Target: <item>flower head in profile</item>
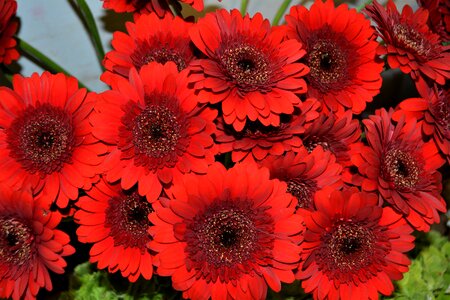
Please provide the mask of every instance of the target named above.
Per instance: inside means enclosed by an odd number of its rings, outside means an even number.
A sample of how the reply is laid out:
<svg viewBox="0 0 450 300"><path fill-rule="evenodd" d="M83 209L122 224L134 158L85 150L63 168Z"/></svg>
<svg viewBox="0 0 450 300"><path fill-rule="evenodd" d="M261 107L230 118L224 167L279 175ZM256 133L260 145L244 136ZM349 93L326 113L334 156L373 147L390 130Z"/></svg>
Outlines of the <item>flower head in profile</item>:
<svg viewBox="0 0 450 300"><path fill-rule="evenodd" d="M161 192L163 184L170 185L174 177L188 172L206 173L208 165L213 163L216 150L211 134L216 130L213 121L217 115L216 111L206 107L199 107L193 92L187 86L187 70L179 73L175 63L169 62L164 65L154 62L141 68L139 72L134 69L130 72L129 79L118 77L112 90L100 94L95 108L95 112L90 119L94 127L93 132L94 136L111 146L110 151L105 160L104 167L107 181L114 182L121 180L122 189L129 189L138 183L138 194L147 196L148 201L155 201Z"/></svg>
<svg viewBox="0 0 450 300"><path fill-rule="evenodd" d="M160 18L164 17L166 13L172 14L171 13L169 5L170 0L103 0L103 8L107 9L111 9L119 13L127 12L131 12L139 14L148 14L153 12L157 14ZM175 2L176 6L182 3L192 6L195 10L199 11L203 11L204 5L203 0L180 0L179 3Z"/></svg>
<svg viewBox="0 0 450 300"><path fill-rule="evenodd" d="M335 8L333 0L326 1L318 0L313 3L309 11L302 5L293 6L286 17L288 37L300 41L304 46L307 53L302 60L310 69L310 73L306 77L308 85L308 96L316 98L323 103L328 110L340 113L347 109L351 109L353 113L361 113L365 108L367 102L371 102L374 96L378 94L382 83L381 76L382 64L376 60L376 49L378 44L375 40L375 33L368 20L354 9L349 10L346 3Z"/></svg>
<svg viewBox="0 0 450 300"><path fill-rule="evenodd" d="M154 205L155 212L150 215L150 220L155 225L149 229L154 239L148 246L158 253L154 261L160 276L171 276L174 289L183 291L183 297L194 299L266 299L267 285L275 291L280 291L282 282L289 283L294 281L293 269L298 266L300 257L299 244L301 240L302 218L294 213L296 202L295 198L286 192L286 184L276 180L270 180L268 169L258 169L255 164L238 164L227 170L220 163L210 166L207 174L203 176L192 174L185 175L169 194L169 199L160 198Z"/></svg>
<svg viewBox="0 0 450 300"><path fill-rule="evenodd" d="M362 184L362 189L369 192L374 191L379 192L380 198L405 217L408 222L416 229L422 231L429 231L430 225L440 221L438 213L446 211L446 203L440 194L442 189L441 176L437 169L443 165L445 161L440 156L437 148L433 142L423 142L420 130L416 125L415 119L406 123L403 117L395 124L391 121L393 112L382 109L363 121L366 128L365 133L369 146L362 147L360 153L356 153L352 158L359 171L365 178Z"/></svg>
<svg viewBox="0 0 450 300"><path fill-rule="evenodd" d="M425 79L431 79L442 86L450 76L450 47L441 45L439 35L432 32L427 25L428 17L428 11L422 8L414 12L409 5L404 5L401 15L398 11L396 6L392 0L388 1L386 8L380 5L378 1L374 0L373 4L366 6L365 11L368 15L376 24L377 29L385 44L378 48L378 54L386 55L388 64L392 68L399 68L402 72L411 76L414 81L419 82Z"/></svg>
<svg viewBox="0 0 450 300"><path fill-rule="evenodd" d="M161 19L154 14L141 15L135 22L126 22L127 33L118 31L114 33L112 44L114 50L107 53L103 62L106 70L102 75L101 80L110 85L113 83L113 79L116 74L128 78L130 69L134 67L139 70L142 66L154 61L164 64L169 61L174 62L180 71L188 66L193 57L193 53L188 32L191 24L179 17L175 17L168 15Z"/></svg>
<svg viewBox="0 0 450 300"><path fill-rule="evenodd" d="M314 99L308 99L297 106L292 115L281 115L280 126L264 126L259 122L247 122L243 130L239 132L235 131L233 127L225 124L222 120L218 122L215 140L221 153L231 152L231 157L233 162L249 161L248 160L259 162L263 160L269 155L281 155L287 152L298 152L302 146L300 135L305 132L306 124L312 123L320 115L317 111L321 104Z"/></svg>
<svg viewBox="0 0 450 300"><path fill-rule="evenodd" d="M92 128L88 119L94 107L94 100L91 93L87 95L86 89L79 89L77 80L72 77L67 77L63 74L53 75L45 71L41 76L35 73L29 77L23 77L19 75L13 76L13 90L6 87L0 87L0 154L0 182L4 182L15 189L20 189L25 186L31 186L34 194L39 194L48 207L53 203L62 208L66 207L69 200L74 200L78 198L80 188L85 189L90 188L100 172L99 166L103 159L100 155L106 151L106 147L93 138L91 134Z"/></svg>
<svg viewBox="0 0 450 300"><path fill-rule="evenodd" d="M281 181L286 182L287 186L287 191L297 198L297 208L313 209L313 200L316 192L325 188L330 188L334 190L339 190L342 186L341 176L342 166L336 162L336 158L331 152L323 150L321 146L318 146L309 153L307 149L303 147L297 153L289 152L282 156L269 156L259 164L269 169L271 179L275 178Z"/></svg>
<svg viewBox="0 0 450 300"><path fill-rule="evenodd" d="M9 64L13 61L17 60L20 55L16 48L17 41L12 37L16 34L18 27L18 22L15 18L16 13L17 9L17 4L16 0L0 0L0 63Z"/></svg>
<svg viewBox="0 0 450 300"><path fill-rule="evenodd" d="M78 239L84 243L93 243L90 253L90 263L96 263L99 269L107 268L109 272L113 273L120 270L122 276L127 277L131 282L135 282L140 276L148 280L152 277L153 272L152 257L146 246L151 239L147 231L151 224L148 219L149 213L153 211L150 203L135 191L122 191L120 184L110 185L103 179L76 203L78 209L74 216L76 223L80 225L77 231Z"/></svg>
<svg viewBox="0 0 450 300"><path fill-rule="evenodd" d="M303 210L305 229L304 240L301 247L302 262L296 277L302 281L302 287L309 293L313 293L314 299L378 299L379 294L389 295L395 290L391 280L400 280L404 273L408 271L409 259L404 253L414 248L414 238L411 234L412 229L401 216L388 207L384 208L378 206L378 197L374 194L360 192L356 189L351 189L344 191L318 192L314 201L316 209L312 211Z"/></svg>
<svg viewBox="0 0 450 300"><path fill-rule="evenodd" d="M418 90L422 97L420 98L412 98L403 100L398 106L398 110L393 115L393 119L397 121L404 115L407 122L408 122L414 118L418 120L418 125L421 127L424 137L432 137L433 140L438 147L443 156L450 162L450 84L446 84L445 86L438 86L436 85L432 88L425 86L422 87Z"/></svg>
<svg viewBox="0 0 450 300"><path fill-rule="evenodd" d="M221 103L224 122L233 126L236 131L242 131L247 121L258 121L265 126L280 126L280 114L292 114L295 106L301 102L296 94L306 93L306 84L303 78L309 70L304 64L296 62L306 54L301 44L294 40L284 40L284 33L280 30L272 30L268 21L259 12L252 18L248 14L243 17L238 10L227 11L221 8L214 13L210 13L196 23L190 31L191 39L195 45L207 58L192 62L192 73L189 78L198 94L200 102Z"/></svg>
<svg viewBox="0 0 450 300"><path fill-rule="evenodd" d="M33 198L31 192L27 190L16 192L1 184L0 191L0 298L11 298L15 300L26 299L35 299L40 289L53 290L49 270L58 274L64 273L65 261L63 257L73 254L75 250L69 243L69 236L56 228L61 220L61 215L57 212L51 212L37 200Z"/></svg>
<svg viewBox="0 0 450 300"><path fill-rule="evenodd" d="M447 0L417 0L418 4L422 7L428 10L429 13L428 24L431 30L436 33L440 35L442 41L447 42L450 40L450 2Z"/></svg>

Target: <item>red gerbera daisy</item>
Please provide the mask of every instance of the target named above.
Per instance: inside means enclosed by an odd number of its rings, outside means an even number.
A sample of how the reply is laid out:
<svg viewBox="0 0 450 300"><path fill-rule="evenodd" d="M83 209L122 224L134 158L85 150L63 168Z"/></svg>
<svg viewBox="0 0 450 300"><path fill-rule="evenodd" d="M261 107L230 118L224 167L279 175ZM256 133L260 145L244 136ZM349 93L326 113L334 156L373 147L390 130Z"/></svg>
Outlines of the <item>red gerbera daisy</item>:
<svg viewBox="0 0 450 300"><path fill-rule="evenodd" d="M378 293L389 295L395 290L391 280L400 280L404 273L408 271L409 259L404 253L414 248L414 238L411 234L412 229L401 216L397 214L390 208L382 208L377 205L378 200L375 194L359 192L356 188L344 191L335 191L331 193L317 192L314 203L317 210L311 211L302 210L306 227L301 251L302 255L302 263L296 278L303 280L302 285L306 292L312 292L315 299L378 299Z"/></svg>
<svg viewBox="0 0 450 300"><path fill-rule="evenodd" d="M290 152L282 156L270 156L261 162L262 166L269 168L270 172L270 178L275 178L287 183L287 191L298 199L297 208L313 209L313 201L315 193L320 190L325 188L329 188L336 191L342 187L341 175L342 166L336 163L336 157L329 152L323 150L321 146L317 146L310 154L303 146L298 153Z"/></svg>
<svg viewBox="0 0 450 300"><path fill-rule="evenodd" d="M429 15L428 24L431 30L436 33L440 35L441 39L445 42L450 40L450 1L446 0L417 0L418 4L423 7L429 11Z"/></svg>
<svg viewBox="0 0 450 300"><path fill-rule="evenodd" d="M450 76L450 46L441 46L439 35L432 33L427 25L428 15L428 11L420 7L415 13L409 5L404 6L401 15L397 10L397 8L393 1L389 0L385 9L375 0L372 5L367 5L365 11L377 25L377 29L385 44L379 46L378 54L386 55L388 64L392 68L399 68L404 74L410 74L414 81L420 81L424 78L429 78L442 86Z"/></svg>
<svg viewBox="0 0 450 300"><path fill-rule="evenodd" d="M433 141L424 143L421 136L420 130L416 125L415 120L405 123L402 117L396 125L391 122L392 110L388 113L384 109L379 111L374 115L363 121L366 128L366 137L370 147L363 147L359 154L355 154L352 159L365 179L362 183L362 188L367 191L379 191L380 199L384 200L405 217L410 224L417 230L428 231L432 223L440 222L438 211L445 212L446 208L445 202L440 193L442 188L440 172L435 171L446 162L441 158Z"/></svg>
<svg viewBox="0 0 450 300"><path fill-rule="evenodd" d="M0 63L9 64L13 61L17 60L20 55L16 48L16 41L13 37L17 31L18 27L18 22L15 17L17 8L17 4L15 0L0 0Z"/></svg>
<svg viewBox="0 0 450 300"><path fill-rule="evenodd" d="M217 117L217 112L209 108L199 108L192 91L187 87L187 71L179 73L175 64L171 62L163 65L154 62L141 68L139 74L134 68L130 73L129 81L121 77L117 78L116 87L99 95L95 114L91 117L91 121L94 126L93 132L95 136L113 147L105 160L106 179L110 182L121 180L122 189L129 189L138 182L138 190L140 195L146 195L149 201L155 201L162 191L162 184L170 184L174 176L187 172L205 173L208 165L213 163L216 150L211 134L216 130L213 121Z"/></svg>
<svg viewBox="0 0 450 300"><path fill-rule="evenodd" d="M280 155L290 151L298 152L302 145L299 135L305 131L305 123L313 122L319 115L317 111L321 104L314 99L310 99L298 105L292 115L282 115L280 127L268 126L264 126L258 122L248 122L242 132L236 132L232 127L220 122L217 127L217 131L215 140L218 144L220 153L232 152L232 162L238 162L246 160L259 161L263 160L268 155Z"/></svg>
<svg viewBox="0 0 450 300"><path fill-rule="evenodd" d="M116 49L107 53L103 62L106 69L100 79L111 86L115 73L127 78L131 68L135 67L139 70L142 66L154 61L164 64L169 61L174 62L180 71L188 66L189 62L193 59L193 54L188 33L191 24L186 22L181 18L168 15L161 20L154 14L140 16L135 23L127 22L126 25L128 34L118 31L113 34L112 46Z"/></svg>
<svg viewBox="0 0 450 300"><path fill-rule="evenodd" d="M146 14L154 12L160 17L164 17L167 11L170 13L170 8L168 4L169 0L101 0L104 2L102 6L106 9L111 9L118 13L127 12L136 12L140 14ZM204 7L203 0L179 0L179 2L187 4L191 6L198 11L202 11Z"/></svg>
<svg viewBox="0 0 450 300"><path fill-rule="evenodd" d="M94 100L91 93L86 97L86 89L79 89L77 79L60 74L53 75L45 71L40 77L36 72L31 77L26 78L16 74L13 78L13 90L0 86L0 181L19 189L26 185L30 185L34 193L43 197L48 208L53 201L61 208L66 207L69 199L77 199L79 188L89 188L93 182L97 179L96 175L100 173L99 166L103 159L99 155L106 151L105 146L94 140L91 134L92 127L89 123L88 118L94 107Z"/></svg>
<svg viewBox="0 0 450 300"><path fill-rule="evenodd" d="M268 169L259 169L253 164L238 164L227 171L221 164L212 165L205 176L187 175L173 189L169 199L160 198L154 205L155 212L150 215L150 220L155 225L149 229L154 238L148 247L158 252L155 261L158 274L164 276L172 276L173 287L183 292L183 297L197 299L265 299L268 285L275 291L280 291L282 282L290 283L294 281L293 269L297 267L299 262L299 248L302 219L299 215L294 214L296 202L295 198L286 193L286 184L276 180L270 180Z"/></svg>
<svg viewBox="0 0 450 300"><path fill-rule="evenodd" d="M300 43L294 40L283 41L283 32L279 30L271 30L270 23L258 13L252 19L248 14L243 17L238 10L227 11L222 9L206 15L190 31L191 38L194 43L208 58L192 62L192 72L190 79L198 93L200 102L217 103L221 102L223 115L226 124L232 124L236 131L240 131L245 127L247 117L251 122L257 120L265 126L280 126L280 114L291 114L294 110L294 106L300 103L297 94L306 93L306 84L303 77L309 71L306 66L296 61L306 54Z"/></svg>
<svg viewBox="0 0 450 300"><path fill-rule="evenodd" d="M50 291L53 287L48 269L59 274L64 273L65 261L63 257L73 254L75 250L69 243L69 236L60 230L55 229L61 220L61 215L56 212L49 212L38 200L34 200L30 191L13 192L7 186L0 186L0 298L11 298L15 300L24 299L35 299L41 287Z"/></svg>
<svg viewBox="0 0 450 300"><path fill-rule="evenodd" d="M123 192L119 184L111 185L102 180L97 184L83 197L76 203L79 209L74 216L75 221L81 226L76 230L80 242L94 244L90 251L90 262L97 263L99 269L108 268L109 272L113 273L119 270L123 276L134 282L142 275L147 280L151 278L153 273L152 256L145 245L152 239L147 231L151 224L148 219L149 213L153 211L151 206L144 197L139 196L136 191Z"/></svg>
<svg viewBox="0 0 450 300"><path fill-rule="evenodd" d="M426 136L432 136L434 141L443 155L450 162L450 91L450 84L446 84L444 87L436 86L434 88L422 87L419 92L423 98L413 98L404 100L399 104L398 109L393 115L393 119L398 121L402 115L406 115L406 121L408 122L413 118L417 119L419 125L422 129L422 133Z"/></svg>
<svg viewBox="0 0 450 300"><path fill-rule="evenodd" d="M300 135L304 145L310 153L319 144L324 150L332 152L336 157L338 163L345 165L349 163L350 159L350 146L354 143L358 141L361 135L361 131L358 120L352 118L352 113L348 111L341 116L336 116L335 114L322 112L316 120L308 125L308 127L304 133Z"/></svg>
<svg viewBox="0 0 450 300"><path fill-rule="evenodd" d="M316 0L309 11L303 6L298 5L291 8L290 14L286 16L288 37L299 40L305 46L307 53L304 59L305 64L310 68L310 72L306 77L308 85L308 96L316 98L325 104L328 109L334 112L341 112L345 109L350 109L355 113L360 113L366 108L366 102L371 102L373 97L379 93L382 81L380 75L383 65L376 61L376 49L378 44L375 40L375 33L368 20L354 9L349 10L346 3L335 8L332 0L328 0L324 3L320 0Z"/></svg>

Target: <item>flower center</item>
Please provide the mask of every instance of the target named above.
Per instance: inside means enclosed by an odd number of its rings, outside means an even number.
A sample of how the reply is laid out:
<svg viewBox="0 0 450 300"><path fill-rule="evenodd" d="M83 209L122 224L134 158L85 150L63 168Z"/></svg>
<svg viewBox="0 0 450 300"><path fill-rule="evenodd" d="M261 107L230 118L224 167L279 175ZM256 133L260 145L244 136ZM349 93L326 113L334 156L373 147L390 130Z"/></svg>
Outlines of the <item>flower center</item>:
<svg viewBox="0 0 450 300"><path fill-rule="evenodd" d="M396 38L398 45L403 48L411 52L416 53L420 57L425 59L429 57L432 51L433 46L424 38L422 34L418 32L414 29L404 24L395 24L393 27L393 32Z"/></svg>
<svg viewBox="0 0 450 300"><path fill-rule="evenodd" d="M288 184L287 191L297 198L298 201L297 208L313 208L313 196L316 190L317 190L317 186L315 181L309 179L305 180L299 178L295 178L288 181L287 184Z"/></svg>
<svg viewBox="0 0 450 300"><path fill-rule="evenodd" d="M270 251L274 240L270 235L273 230L273 219L264 211L268 208L254 208L246 201L217 201L209 206L204 213L199 213L187 227L185 238L187 242L186 251L190 260L187 265L202 271L204 276L220 277L224 280L237 279L243 270L251 270L257 259L263 259L271 257ZM205 263L210 266L205 267Z"/></svg>
<svg viewBox="0 0 450 300"><path fill-rule="evenodd" d="M376 238L372 231L367 228L358 224L352 223L343 223L338 225L323 237L324 245L324 253L327 258L326 262L330 270L337 269L337 271L344 273L353 273L369 265L370 265L372 253L374 252L374 245Z"/></svg>
<svg viewBox="0 0 450 300"><path fill-rule="evenodd" d="M166 46L156 45L147 41L141 42L134 52L130 56L132 62L135 67L139 70L143 66L148 64L151 62L157 62L161 64L164 64L170 61L175 63L177 65L178 71L185 69L187 64L185 58L177 49L173 49Z"/></svg>
<svg viewBox="0 0 450 300"><path fill-rule="evenodd" d="M31 228L18 219L6 216L7 217L0 217L0 262L13 266L19 265L20 266L28 262L31 258L33 254L34 238Z"/></svg>
<svg viewBox="0 0 450 300"><path fill-rule="evenodd" d="M309 153L310 153L318 146L322 146L322 148L326 151L332 151L331 148L331 146L328 141L324 140L324 137L318 137L313 135L306 137L303 141L303 143L308 152Z"/></svg>
<svg viewBox="0 0 450 300"><path fill-rule="evenodd" d="M384 179L393 183L395 187L400 190L411 189L418 183L419 179L420 171L420 167L418 163L414 157L408 153L401 150L396 149L392 149L387 152L384 158L381 169Z"/></svg>
<svg viewBox="0 0 450 300"><path fill-rule="evenodd" d="M443 133L446 138L450 140L450 101L447 99L450 99L450 93L445 91L440 92L438 101L432 106L431 111L436 123L443 129Z"/></svg>
<svg viewBox="0 0 450 300"><path fill-rule="evenodd" d="M154 210L144 197L139 196L137 192L134 192L126 195L122 194L114 197L109 200L109 205L106 211L106 226L110 228L111 232L111 235L114 239L115 246L122 245L125 247L136 247L143 251L146 249L146 245L149 241L150 237L147 231L151 224L147 216Z"/></svg>
<svg viewBox="0 0 450 300"><path fill-rule="evenodd" d="M332 89L336 89L336 83L340 88L344 85L348 77L348 68L347 55L334 41L326 39L320 39L312 43L308 54L306 58L308 66L310 67L310 72L307 76L311 85L318 89L322 92L326 92Z"/></svg>
<svg viewBox="0 0 450 300"><path fill-rule="evenodd" d="M169 153L174 151L180 137L180 126L176 117L167 107L154 105L152 106L148 106L135 118L134 127L132 131L134 144L136 148L136 152L144 154L151 157L158 158L164 157Z"/></svg>
<svg viewBox="0 0 450 300"><path fill-rule="evenodd" d="M258 89L267 89L266 85L270 79L271 73L270 67L265 55L261 50L251 45L243 43L238 43L234 42L229 44L219 55L219 61L221 66L231 79L239 88L241 92L246 92Z"/></svg>
<svg viewBox="0 0 450 300"><path fill-rule="evenodd" d="M63 164L70 161L74 145L74 131L70 116L62 109L48 104L44 104L36 107L28 107L13 121L7 132L7 141L11 150L10 155L15 159L22 164L23 168L32 173L38 172L49 174L60 169Z"/></svg>

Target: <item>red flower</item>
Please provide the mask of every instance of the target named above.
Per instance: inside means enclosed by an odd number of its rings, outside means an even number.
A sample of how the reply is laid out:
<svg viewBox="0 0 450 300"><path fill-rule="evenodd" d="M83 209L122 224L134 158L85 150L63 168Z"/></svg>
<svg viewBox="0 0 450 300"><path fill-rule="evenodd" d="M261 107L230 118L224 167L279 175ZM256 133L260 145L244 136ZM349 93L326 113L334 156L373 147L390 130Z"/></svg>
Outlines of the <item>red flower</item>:
<svg viewBox="0 0 450 300"><path fill-rule="evenodd" d="M318 191L314 203L316 207L315 211L302 211L306 228L302 245L302 264L296 277L302 280L302 286L308 293L312 292L315 299L378 299L378 293L389 295L395 290L391 280L398 280L402 278L402 273L407 272L410 261L404 253L414 248L412 230L400 215L396 214L391 208L382 208L377 205L377 195L357 191L355 188L345 191L335 191L331 194Z"/></svg>
<svg viewBox="0 0 450 300"><path fill-rule="evenodd" d="M445 202L440 193L442 188L440 173L436 171L444 162L433 142L424 143L421 136L420 130L416 125L415 120L405 123L402 117L396 125L391 123L392 109L389 113L384 110L377 111L377 115L371 116L363 122L366 128L366 136L369 146L363 147L359 154L355 154L352 159L365 179L362 183L363 190L370 191L378 191L381 199L385 201L405 217L410 224L417 230L428 231L432 224L440 221L438 211L445 212L446 208Z"/></svg>
<svg viewBox="0 0 450 300"><path fill-rule="evenodd" d="M128 78L129 70L134 67L139 70L142 66L154 61L164 64L169 61L174 62L180 71L187 67L193 56L193 52L190 45L190 39L188 33L191 24L186 22L179 17L174 17L170 15L166 15L163 19L160 19L154 14L140 16L135 23L128 22L126 25L128 34L118 31L114 33L112 45L115 49L106 54L103 64L106 69L100 79L111 86L115 74Z"/></svg>
<svg viewBox="0 0 450 300"><path fill-rule="evenodd" d="M404 100L399 104L398 109L393 115L393 119L397 121L404 115L406 116L406 121L408 122L414 118L418 120L418 124L422 129L422 133L427 137L431 136L443 155L450 163L450 93L449 84L442 87L438 86L431 88L424 86L418 90L423 98L412 98Z"/></svg>
<svg viewBox="0 0 450 300"><path fill-rule="evenodd" d="M161 18L168 12L170 13L170 9L168 4L169 0L101 0L104 1L103 8L107 9L111 9L118 13L127 12L135 12L141 14L146 14L154 12ZM187 4L191 6L198 11L202 11L204 7L203 0L180 0L179 2Z"/></svg>
<svg viewBox="0 0 450 300"><path fill-rule="evenodd" d="M281 123L279 127L269 126L264 126L258 122L248 122L242 132L237 132L231 127L219 121L215 140L218 144L220 153L232 152L232 162L238 162L246 160L261 161L265 159L267 155L281 155L289 151L298 152L302 146L302 142L299 135L305 131L305 123L312 123L318 116L317 110L320 105L315 99L311 99L299 104L292 115L281 115Z"/></svg>
<svg viewBox="0 0 450 300"><path fill-rule="evenodd" d="M138 182L139 195L146 196L149 201L155 201L162 191L162 184L170 184L174 176L189 172L206 173L208 165L213 163L216 150L211 136L215 129L213 122L217 115L217 111L207 108L198 108L196 99L191 90L187 88L187 71L179 73L174 63L170 62L164 65L153 63L142 67L139 73L133 68L129 80L118 76L114 89L100 94L96 107L96 113L90 118L94 127L93 133L98 138L113 147L104 162L106 178L109 182L115 182L121 179L121 185L123 189L129 189Z"/></svg>
<svg viewBox="0 0 450 300"><path fill-rule="evenodd" d="M99 156L106 151L105 146L100 144L91 135L91 127L88 118L93 109L94 101L90 94L86 97L86 89L79 89L77 79L60 74L53 75L45 71L41 76L35 73L31 77L27 78L17 75L13 77L13 90L5 87L0 87L0 154L0 181L8 184L16 189L20 189L27 185L31 186L34 194L39 194L48 208L54 201L61 208L66 207L69 199L77 200L79 188L89 189L100 171L99 166L103 159Z"/></svg>
<svg viewBox="0 0 450 300"><path fill-rule="evenodd" d="M268 169L259 169L253 164L239 164L227 171L221 164L214 164L205 176L187 175L173 189L169 199L160 198L154 205L155 212L150 215L150 220L155 225L149 229L154 239L149 245L150 249L158 252L155 261L158 274L162 276L172 276L173 287L177 290L183 291L183 297L197 299L265 299L268 285L275 291L280 291L282 282L290 283L294 281L293 269L298 266L300 235L302 228L301 216L294 214L296 200L286 192L286 185L276 180L270 180Z"/></svg>
<svg viewBox="0 0 450 300"><path fill-rule="evenodd" d="M73 254L75 250L69 243L69 236L60 230L55 229L61 220L61 215L56 212L50 212L37 200L33 199L31 192L27 191L14 192L5 186L1 186L0 193L0 298L25 299L35 299L40 288L45 287L48 291L52 290L52 283L48 269L60 275L64 273L65 261L63 257Z"/></svg>
<svg viewBox="0 0 450 300"><path fill-rule="evenodd" d="M347 5L341 5L335 8L333 1L329 0L324 3L320 0L316 0L309 11L303 6L298 5L291 8L290 14L286 16L288 37L296 39L305 46L307 54L304 58L305 64L310 68L310 72L306 77L308 85L308 96L316 98L325 104L328 109L334 112L341 112L346 109L351 109L353 113L360 113L366 108L366 102L371 102L373 97L378 94L382 83L381 76L382 64L376 61L376 50L378 43L374 40L375 34L368 20L354 9L349 10Z"/></svg>
<svg viewBox="0 0 450 300"><path fill-rule="evenodd" d="M327 188L334 190L340 189L343 185L340 176L342 169L341 165L337 164L335 156L330 153L323 150L321 146L317 146L310 154L303 146L298 153L289 152L283 156L270 156L261 162L262 166L267 167L270 171L270 179L276 178L287 183L287 191L298 199L297 207L308 209L313 209L313 199L317 191Z"/></svg>
<svg viewBox="0 0 450 300"><path fill-rule="evenodd" d="M149 213L153 211L151 205L135 191L123 192L119 184L111 185L102 180L89 191L87 196L81 197L76 204L79 208L73 217L80 226L76 231L80 242L94 244L90 251L90 263L97 263L97 267L101 269L108 268L109 272L113 273L119 270L123 276L134 282L142 275L147 280L151 278L153 273L152 256L145 245L152 239L146 230L152 225L148 219Z"/></svg>
<svg viewBox="0 0 450 300"><path fill-rule="evenodd" d="M418 4L429 11L429 15L428 24L431 30L436 33L440 35L441 39L445 42L450 40L450 2L447 0L417 0Z"/></svg>
<svg viewBox="0 0 450 300"><path fill-rule="evenodd" d="M310 123L309 126L304 133L300 135L304 145L310 153L316 146L320 145L325 151L329 151L335 155L338 163L345 165L349 164L350 160L350 156L349 152L352 144L358 141L361 135L361 131L358 120L352 119L352 115L350 111L348 111L341 116L338 116L332 113L328 113L322 112L317 119Z"/></svg>
<svg viewBox="0 0 450 300"><path fill-rule="evenodd" d="M223 115L226 124L232 124L236 131L242 131L248 118L252 122L257 120L265 126L280 126L280 114L291 114L300 102L296 94L306 93L306 85L302 77L309 71L306 66L297 62L305 53L300 43L294 40L283 41L283 32L279 30L271 30L270 23L258 13L252 18L247 15L242 17L238 10L227 11L222 9L206 15L190 31L192 41L208 58L192 62L192 72L190 79L198 93L200 102L221 103Z"/></svg>
<svg viewBox="0 0 450 300"><path fill-rule="evenodd" d="M20 55L16 48L16 40L12 37L16 34L18 27L18 22L15 17L17 8L17 4L15 0L0 0L0 63L9 64L13 61L17 60Z"/></svg>
<svg viewBox="0 0 450 300"><path fill-rule="evenodd" d="M432 33L427 25L428 15L427 9L419 8L415 13L409 5L404 6L401 15L397 10L396 6L393 1L389 0L385 9L375 0L372 5L367 5L365 11L377 25L377 29L385 44L378 48L378 54L387 56L387 62L391 68L399 68L404 74L410 74L414 81L420 81L425 78L429 78L442 86L450 76L450 47L441 45L439 35Z"/></svg>

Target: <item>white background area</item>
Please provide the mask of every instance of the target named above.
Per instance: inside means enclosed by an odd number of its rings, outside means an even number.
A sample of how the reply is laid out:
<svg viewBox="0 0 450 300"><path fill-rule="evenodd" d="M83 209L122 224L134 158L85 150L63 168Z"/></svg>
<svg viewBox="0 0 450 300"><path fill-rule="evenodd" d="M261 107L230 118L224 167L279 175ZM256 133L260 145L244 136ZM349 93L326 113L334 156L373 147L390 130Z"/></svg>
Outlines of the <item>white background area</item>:
<svg viewBox="0 0 450 300"><path fill-rule="evenodd" d="M109 88L99 80L101 69L88 33L76 11L72 5L73 1L69 0L18 0L18 8L17 15L20 20L20 28L18 36L48 56L85 84L94 91L100 92ZM122 23L116 14L102 8L103 2L99 0L86 0L97 22L105 52L111 51L110 43L113 31L120 27ZM248 12L252 15L258 11L271 21L283 0L249 0ZM205 0L205 5L209 11L220 6L229 9L240 7L241 0L224 0L220 2L216 0ZM28 77L34 72L42 72L42 69L22 56L18 62L21 74ZM406 3L416 8L416 0L396 0L397 6L402 7ZM352 7L356 6L363 2L362 0L356 1L339 1L346 2ZM292 1L292 5L300 3L298 1ZM130 17L122 15L122 19Z"/></svg>

